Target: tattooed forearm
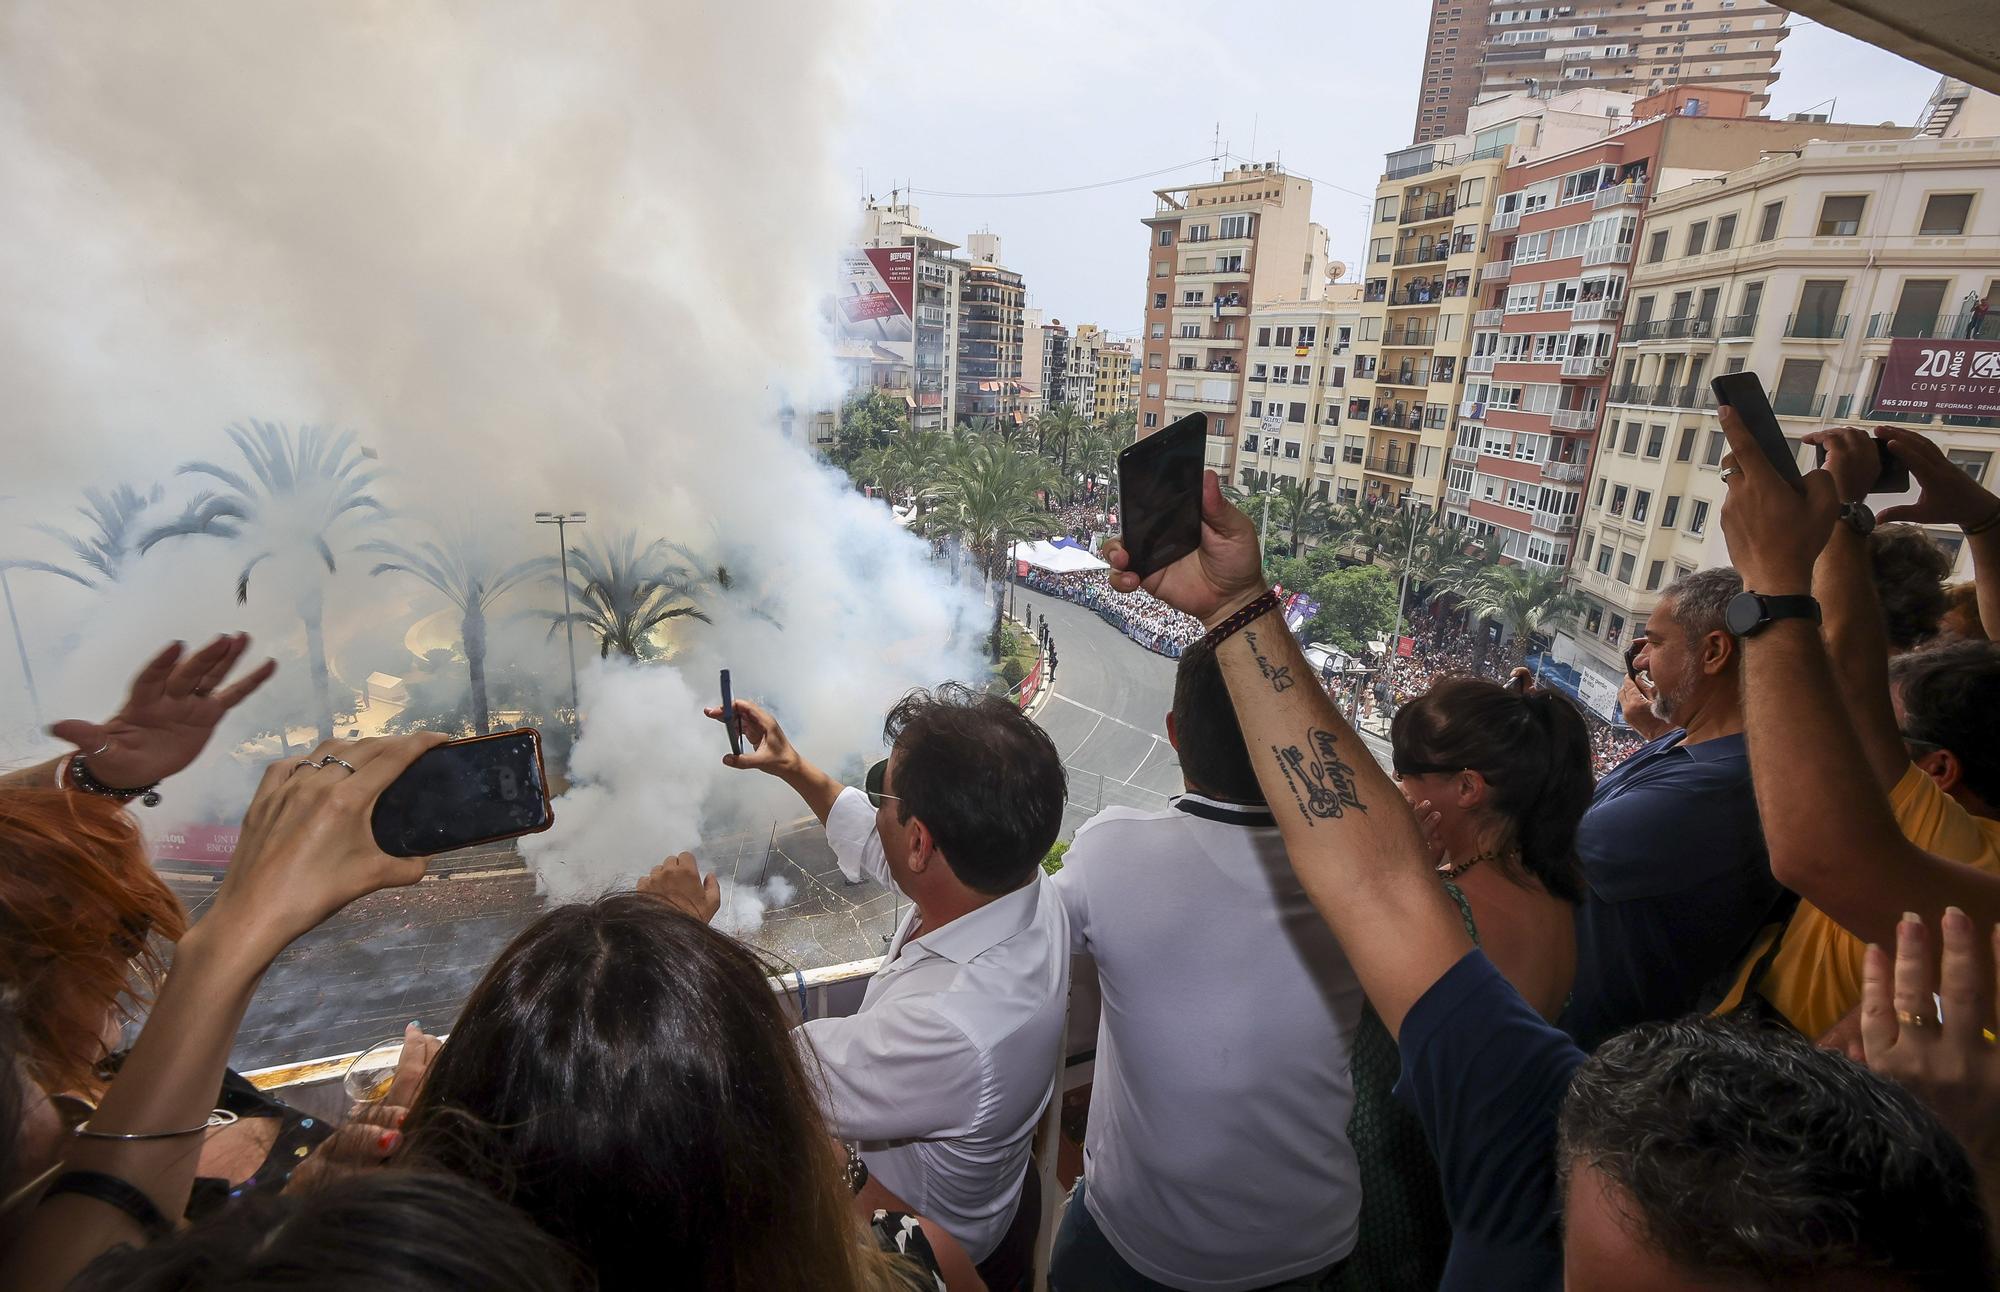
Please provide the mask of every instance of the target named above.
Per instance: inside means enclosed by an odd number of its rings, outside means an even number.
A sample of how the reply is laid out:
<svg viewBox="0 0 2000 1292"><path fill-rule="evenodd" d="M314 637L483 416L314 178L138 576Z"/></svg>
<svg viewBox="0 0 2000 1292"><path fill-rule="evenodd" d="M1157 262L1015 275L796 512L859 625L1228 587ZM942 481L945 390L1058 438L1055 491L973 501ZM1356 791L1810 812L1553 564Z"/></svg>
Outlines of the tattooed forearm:
<svg viewBox="0 0 2000 1292"><path fill-rule="evenodd" d="M1314 824L1316 819L1339 819L1349 807L1365 813L1367 809L1358 796L1353 767L1339 756L1334 734L1317 726L1309 732L1309 751L1302 751L1299 746L1270 747L1308 825Z"/></svg>
<svg viewBox="0 0 2000 1292"><path fill-rule="evenodd" d="M1246 630L1244 634L1245 640L1252 652L1259 671L1271 684L1274 692L1282 693L1295 686L1295 680L1291 675L1289 665L1274 665L1260 649L1255 632Z"/></svg>

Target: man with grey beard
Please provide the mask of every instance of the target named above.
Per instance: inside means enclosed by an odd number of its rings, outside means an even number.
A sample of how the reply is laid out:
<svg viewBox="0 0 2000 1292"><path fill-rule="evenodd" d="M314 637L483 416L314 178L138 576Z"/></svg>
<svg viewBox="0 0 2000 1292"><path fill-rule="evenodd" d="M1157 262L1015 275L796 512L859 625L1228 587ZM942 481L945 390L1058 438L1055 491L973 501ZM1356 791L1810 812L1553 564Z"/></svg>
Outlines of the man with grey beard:
<svg viewBox="0 0 2000 1292"><path fill-rule="evenodd" d="M1739 644L1723 623L1727 605L1744 587L1735 570L1715 568L1685 574L1666 588L1644 627L1645 644L1633 662L1653 683L1652 715L1670 728L1603 777L1578 832L1577 846L1589 891L1576 916L1577 964L1572 999L1559 1022L1588 1051L1617 1031L1644 1022L1673 1018L1713 1002L1765 926L1786 916L1795 900L1771 875L1753 794L1739 685Z"/></svg>

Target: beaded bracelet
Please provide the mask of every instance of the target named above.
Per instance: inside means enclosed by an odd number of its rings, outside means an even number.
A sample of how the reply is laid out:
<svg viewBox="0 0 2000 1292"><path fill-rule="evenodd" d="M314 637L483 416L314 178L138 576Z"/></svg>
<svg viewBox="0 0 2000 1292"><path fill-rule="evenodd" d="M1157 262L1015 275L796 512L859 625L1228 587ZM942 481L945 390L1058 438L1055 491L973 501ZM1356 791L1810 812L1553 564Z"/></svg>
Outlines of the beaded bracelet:
<svg viewBox="0 0 2000 1292"><path fill-rule="evenodd" d="M1204 640L1210 649L1218 648L1226 639L1279 606L1279 599L1274 589L1266 591L1208 631Z"/></svg>
<svg viewBox="0 0 2000 1292"><path fill-rule="evenodd" d="M128 789L107 785L90 772L83 754L79 752L70 755L68 766L69 779L77 790L90 794L113 798L123 802L139 799L146 807L157 806L161 801L157 782L143 787Z"/></svg>

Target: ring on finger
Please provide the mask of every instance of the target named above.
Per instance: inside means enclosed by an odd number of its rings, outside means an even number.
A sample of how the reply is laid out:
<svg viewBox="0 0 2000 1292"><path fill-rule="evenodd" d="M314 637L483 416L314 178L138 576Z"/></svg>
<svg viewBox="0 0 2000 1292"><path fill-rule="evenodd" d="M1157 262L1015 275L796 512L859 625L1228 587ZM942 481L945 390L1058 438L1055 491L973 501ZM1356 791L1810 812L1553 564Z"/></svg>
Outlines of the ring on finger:
<svg viewBox="0 0 2000 1292"><path fill-rule="evenodd" d="M1738 473L1738 468L1732 467L1723 468L1720 473L1720 479L1726 483L1732 480Z"/></svg>
<svg viewBox="0 0 2000 1292"><path fill-rule="evenodd" d="M1898 1022L1903 1025L1918 1028L1926 1026L1928 1021L1923 1015L1900 1009L1895 1011Z"/></svg>
<svg viewBox="0 0 2000 1292"><path fill-rule="evenodd" d="M301 759L296 762L293 774L295 775L297 770L302 769L315 770L321 767L321 763L308 759Z"/></svg>
<svg viewBox="0 0 2000 1292"><path fill-rule="evenodd" d="M353 765L345 760L333 755L327 755L322 758L317 765L321 767L336 765L343 768L351 773L355 773L359 770Z"/></svg>

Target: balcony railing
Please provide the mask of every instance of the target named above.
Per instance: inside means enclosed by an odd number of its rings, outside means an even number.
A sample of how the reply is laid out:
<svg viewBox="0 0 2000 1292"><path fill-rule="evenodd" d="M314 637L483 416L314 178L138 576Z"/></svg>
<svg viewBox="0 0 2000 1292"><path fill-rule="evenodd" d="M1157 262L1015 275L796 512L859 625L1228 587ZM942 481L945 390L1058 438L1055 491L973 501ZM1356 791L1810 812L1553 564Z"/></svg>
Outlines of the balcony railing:
<svg viewBox="0 0 2000 1292"><path fill-rule="evenodd" d="M1626 183L1599 190L1593 200L1593 208L1599 210L1621 205L1634 204L1642 204L1646 198L1646 185L1640 181L1631 181Z"/></svg>
<svg viewBox="0 0 2000 1292"><path fill-rule="evenodd" d="M1842 339L1847 331L1850 315L1815 314L1805 315L1794 314L1788 317L1784 334L1787 338L1802 339Z"/></svg>
<svg viewBox="0 0 2000 1292"><path fill-rule="evenodd" d="M1383 339L1383 348L1431 348L1436 341L1437 328L1422 329L1412 327L1399 330L1393 329L1388 330Z"/></svg>
<svg viewBox="0 0 2000 1292"><path fill-rule="evenodd" d="M1877 313L1870 317L1866 334L1868 339L1897 338L1961 338L1967 336L1973 315L1963 313L1938 316L1903 316L1899 313Z"/></svg>
<svg viewBox="0 0 2000 1292"><path fill-rule="evenodd" d="M1412 368L1398 370L1392 373L1385 372L1377 376L1376 381L1381 385L1411 388L1420 388L1428 386L1430 382L1428 369L1421 370Z"/></svg>
<svg viewBox="0 0 2000 1292"><path fill-rule="evenodd" d="M1754 333L1758 317L1755 312L1725 317L1722 323L1719 334L1724 339L1738 339L1751 337Z"/></svg>
<svg viewBox="0 0 2000 1292"><path fill-rule="evenodd" d="M1585 479L1587 468L1585 464L1577 463L1549 461L1542 464L1541 475L1543 479L1561 483L1580 483Z"/></svg>
<svg viewBox="0 0 2000 1292"><path fill-rule="evenodd" d="M1560 409L1550 415L1551 426L1560 429L1583 431L1595 429L1598 414L1596 409Z"/></svg>
<svg viewBox="0 0 2000 1292"><path fill-rule="evenodd" d="M1448 259L1449 253L1448 241L1441 240L1434 244L1420 244L1417 248L1396 252L1392 262L1397 266L1437 262Z"/></svg>
<svg viewBox="0 0 2000 1292"><path fill-rule="evenodd" d="M1559 533L1571 532L1577 529L1579 519L1573 515L1566 516L1551 512L1538 510L1533 513L1533 526L1546 532Z"/></svg>
<svg viewBox="0 0 2000 1292"><path fill-rule="evenodd" d="M1403 224L1417 223L1451 216L1457 209L1456 197L1454 196L1422 203L1409 203L1403 207L1399 222Z"/></svg>
<svg viewBox="0 0 2000 1292"><path fill-rule="evenodd" d="M1476 311L1473 315L1473 326L1482 328L1497 327L1503 323L1505 310L1501 308L1492 308Z"/></svg>
<svg viewBox="0 0 2000 1292"><path fill-rule="evenodd" d="M1610 386L1606 393L1607 403L1632 404L1642 404L1648 402L1647 398L1650 388L1639 383L1631 382L1620 382Z"/></svg>
<svg viewBox="0 0 2000 1292"><path fill-rule="evenodd" d="M1476 446L1456 444L1450 448L1450 457L1452 461L1467 464L1477 463L1479 452Z"/></svg>
<svg viewBox="0 0 2000 1292"><path fill-rule="evenodd" d="M1614 244L1587 249L1581 263L1586 267L1617 263L1629 263L1632 256L1632 246L1625 244Z"/></svg>
<svg viewBox="0 0 2000 1292"><path fill-rule="evenodd" d="M1512 260L1493 260L1486 263L1481 270L1481 282L1501 281L1507 279L1511 276Z"/></svg>
<svg viewBox="0 0 2000 1292"><path fill-rule="evenodd" d="M1662 383L1651 388L1649 396L1643 402L1658 406L1685 409L1698 409L1714 403L1712 394L1703 384L1685 384Z"/></svg>
<svg viewBox="0 0 2000 1292"><path fill-rule="evenodd" d="M1475 355L1467 358L1465 371L1469 374L1488 374L1493 373L1498 356L1493 353L1482 355Z"/></svg>
<svg viewBox="0 0 2000 1292"><path fill-rule="evenodd" d="M1372 472L1409 477L1414 475L1414 455L1384 454L1386 455L1371 455L1367 460L1365 469Z"/></svg>
<svg viewBox="0 0 2000 1292"><path fill-rule="evenodd" d="M1780 391L1773 395L1771 401L1774 412L1781 416L1808 418L1820 418L1823 414L1827 398L1823 393L1811 394L1799 394Z"/></svg>
<svg viewBox="0 0 2000 1292"><path fill-rule="evenodd" d="M1446 493L1446 502L1448 506L1454 506L1463 507L1468 505L1470 496L1468 490L1452 488L1447 488Z"/></svg>
<svg viewBox="0 0 2000 1292"><path fill-rule="evenodd" d="M1580 301L1574 305L1572 317L1574 323L1582 323L1606 321L1618 317L1624 308L1624 300L1620 297L1605 297L1587 301Z"/></svg>
<svg viewBox="0 0 2000 1292"><path fill-rule="evenodd" d="M1601 376L1610 371L1611 361L1610 357L1580 356L1571 356L1562 361L1561 373L1562 377L1589 378Z"/></svg>
<svg viewBox="0 0 2000 1292"><path fill-rule="evenodd" d="M1489 227L1494 231L1501 231L1516 228L1520 225L1523 213L1519 207L1512 210L1499 212L1493 217Z"/></svg>
<svg viewBox="0 0 2000 1292"><path fill-rule="evenodd" d="M1425 284L1412 284L1399 291L1391 293L1387 302L1390 306L1437 304L1450 293L1441 288L1433 288L1426 282ZM1462 291L1453 295L1462 295Z"/></svg>

